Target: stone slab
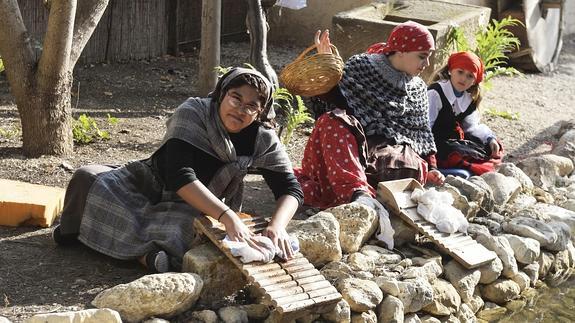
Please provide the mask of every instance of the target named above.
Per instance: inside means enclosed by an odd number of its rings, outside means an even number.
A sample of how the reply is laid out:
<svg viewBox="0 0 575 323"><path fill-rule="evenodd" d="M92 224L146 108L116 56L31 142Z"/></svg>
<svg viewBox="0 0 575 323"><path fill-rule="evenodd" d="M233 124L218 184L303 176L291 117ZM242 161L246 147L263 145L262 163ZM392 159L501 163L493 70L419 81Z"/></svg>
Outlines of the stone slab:
<svg viewBox="0 0 575 323"><path fill-rule="evenodd" d="M63 208L65 190L61 188L40 185L4 179L0 179L0 225L11 226L31 225L33 226L50 227Z"/></svg>
<svg viewBox="0 0 575 323"><path fill-rule="evenodd" d="M364 52L371 44L386 41L393 28L399 24L410 20L417 22L427 27L432 34L436 42L436 50L430 58L430 66L424 70L421 76L426 82L430 82L434 72L445 64L448 56L448 52L440 50L446 48L447 36L453 24L461 28L469 42L473 45L476 31L489 23L491 8L470 5L450 3L441 1L406 0L399 2L400 6L387 12L385 4L375 3L339 13L333 17L331 32L333 42L337 47L341 56L345 60L355 54Z"/></svg>

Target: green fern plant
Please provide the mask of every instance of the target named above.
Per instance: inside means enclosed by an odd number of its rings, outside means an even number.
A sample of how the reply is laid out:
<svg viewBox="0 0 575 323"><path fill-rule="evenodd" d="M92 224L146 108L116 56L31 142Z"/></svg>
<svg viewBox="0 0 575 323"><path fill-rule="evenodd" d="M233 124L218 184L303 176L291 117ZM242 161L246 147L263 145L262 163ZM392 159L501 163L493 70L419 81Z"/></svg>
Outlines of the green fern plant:
<svg viewBox="0 0 575 323"><path fill-rule="evenodd" d="M313 120L308 111L302 98L298 95L294 96L285 88L279 88L273 93L274 101L274 109L279 112L285 117L280 127L280 137L283 144L288 145L295 129L305 122L312 122Z"/></svg>
<svg viewBox="0 0 575 323"><path fill-rule="evenodd" d="M494 19L491 22L486 28L476 33L475 38L477 45L474 49L470 46L468 41L463 32L459 27L453 25L447 36L446 41L447 46L444 50L450 52L451 50L456 51L472 51L480 57L484 64L486 73L483 84L486 89L490 88L489 81L491 78L499 75L523 75L516 69L507 65L507 54L520 46L520 40L507 28L523 24L522 22L512 17L507 17L499 21Z"/></svg>
<svg viewBox="0 0 575 323"><path fill-rule="evenodd" d="M100 130L94 118L90 117L85 114L83 114L78 117L78 119L74 120L72 129L73 137L74 142L81 144L87 144L92 142L96 140L109 140L110 136L108 132Z"/></svg>

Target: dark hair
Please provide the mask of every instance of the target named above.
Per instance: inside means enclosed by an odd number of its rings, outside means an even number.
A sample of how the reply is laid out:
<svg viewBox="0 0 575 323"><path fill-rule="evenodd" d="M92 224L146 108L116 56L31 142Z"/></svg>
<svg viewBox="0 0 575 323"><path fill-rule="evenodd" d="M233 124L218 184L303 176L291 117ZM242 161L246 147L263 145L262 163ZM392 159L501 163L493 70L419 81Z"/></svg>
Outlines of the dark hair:
<svg viewBox="0 0 575 323"><path fill-rule="evenodd" d="M470 93L472 100L475 104L477 109L479 110L479 106L482 99L481 92L479 84L474 84L466 91ZM434 74L433 81L434 82L441 80L450 80L449 69L449 67L450 66L446 65L443 67Z"/></svg>
<svg viewBox="0 0 575 323"><path fill-rule="evenodd" d="M258 121L270 128L275 127L275 121L266 119L267 114L269 109L266 109L266 102L269 95L267 86L265 82L260 78L254 75L250 74L241 74L233 79L222 89L219 100L219 103L221 103L224 97L230 89L237 88L242 86L247 85L254 87L258 93L260 102L263 110L259 113L256 119Z"/></svg>

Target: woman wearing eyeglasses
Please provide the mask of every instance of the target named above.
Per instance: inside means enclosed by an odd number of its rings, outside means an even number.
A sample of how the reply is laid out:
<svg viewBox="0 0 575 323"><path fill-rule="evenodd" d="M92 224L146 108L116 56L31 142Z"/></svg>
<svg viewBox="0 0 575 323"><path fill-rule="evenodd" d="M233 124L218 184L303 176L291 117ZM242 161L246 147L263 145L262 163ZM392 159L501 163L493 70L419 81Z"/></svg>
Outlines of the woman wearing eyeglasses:
<svg viewBox="0 0 575 323"><path fill-rule="evenodd" d="M167 131L160 147L149 159L118 167L97 165L83 167L76 171L68 186L60 225L54 229L53 237L58 244L65 245L80 241L95 250L118 259L138 259L154 272L164 272L178 268L178 261L189 248L195 235L192 224L194 217L205 213L224 225L230 240L245 241L254 248L259 248L250 231L237 215L242 203L243 179L249 167L258 168L275 196L277 204L270 223L264 233L288 259L294 254L285 227L303 200L302 190L294 175L288 156L272 128L275 115L272 106L272 87L269 81L257 71L243 68L235 68L224 75L208 98L190 98L178 107L167 123Z"/></svg>

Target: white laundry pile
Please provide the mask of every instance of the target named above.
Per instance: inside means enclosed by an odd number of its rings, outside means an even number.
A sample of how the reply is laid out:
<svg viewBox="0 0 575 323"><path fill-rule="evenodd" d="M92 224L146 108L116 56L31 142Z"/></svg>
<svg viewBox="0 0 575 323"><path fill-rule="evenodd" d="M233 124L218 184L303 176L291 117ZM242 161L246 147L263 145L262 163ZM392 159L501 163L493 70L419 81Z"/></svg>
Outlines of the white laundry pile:
<svg viewBox="0 0 575 323"><path fill-rule="evenodd" d="M442 232L449 233L460 232L467 233L467 229L469 224L462 212L454 207L452 205L454 201L453 197L448 192L440 192L432 188L424 192L422 189L415 189L411 195L411 199L416 202L418 202L417 211L419 215L420 215L428 221L436 225L437 229Z"/></svg>
<svg viewBox="0 0 575 323"><path fill-rule="evenodd" d="M252 239L264 250L262 252L253 248L243 241L231 241L227 235L222 241L229 249L231 253L236 257L240 257L240 261L243 263L248 263L256 261L260 261L266 263L272 261L276 255L280 258L285 260L285 255L283 255L282 251L275 247L272 241L268 237L260 235L254 236ZM290 236L290 243L295 255L299 251L299 241L295 236Z"/></svg>

